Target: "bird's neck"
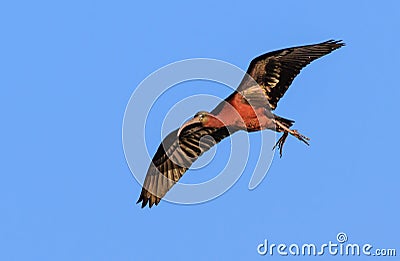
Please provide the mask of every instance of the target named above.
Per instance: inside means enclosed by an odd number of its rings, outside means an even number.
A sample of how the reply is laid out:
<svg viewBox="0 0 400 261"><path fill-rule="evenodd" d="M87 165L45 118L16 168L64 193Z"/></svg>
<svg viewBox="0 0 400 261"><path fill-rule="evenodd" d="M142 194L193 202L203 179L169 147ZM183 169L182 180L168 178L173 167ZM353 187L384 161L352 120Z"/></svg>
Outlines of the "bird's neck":
<svg viewBox="0 0 400 261"><path fill-rule="evenodd" d="M208 118L207 122L203 124L204 127L217 128L221 128L225 126L223 119L222 119L217 115L209 115Z"/></svg>

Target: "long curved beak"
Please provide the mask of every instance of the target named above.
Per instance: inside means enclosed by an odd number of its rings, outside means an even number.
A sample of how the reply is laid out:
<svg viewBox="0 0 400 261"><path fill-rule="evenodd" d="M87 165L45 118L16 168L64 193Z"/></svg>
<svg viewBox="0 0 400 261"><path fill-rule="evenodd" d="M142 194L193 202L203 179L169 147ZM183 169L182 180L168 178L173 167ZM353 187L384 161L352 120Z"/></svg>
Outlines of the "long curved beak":
<svg viewBox="0 0 400 261"><path fill-rule="evenodd" d="M198 117L196 117L192 119L187 121L182 125L178 131L177 136L178 138L180 135L182 130L183 130L188 127L192 125L200 124L201 123Z"/></svg>

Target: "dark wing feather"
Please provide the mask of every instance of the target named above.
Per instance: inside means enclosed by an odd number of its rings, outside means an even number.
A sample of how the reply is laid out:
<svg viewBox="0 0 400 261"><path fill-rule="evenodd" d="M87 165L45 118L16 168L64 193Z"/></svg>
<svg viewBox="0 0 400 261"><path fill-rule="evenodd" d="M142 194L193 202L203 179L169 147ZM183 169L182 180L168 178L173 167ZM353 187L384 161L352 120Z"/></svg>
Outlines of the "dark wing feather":
<svg viewBox="0 0 400 261"><path fill-rule="evenodd" d="M140 196L137 203L142 202L142 208L149 203L149 207L159 203L161 199L169 190L182 176L197 158L223 139L231 134L227 128L207 128L200 126L195 126L182 132L178 141L177 135L178 129L169 134L160 145L149 167Z"/></svg>
<svg viewBox="0 0 400 261"><path fill-rule="evenodd" d="M296 76L300 73L301 69L313 61L345 45L342 41L329 40L318 44L308 45L284 49L264 54L256 58L251 62L247 72L262 88L268 100L271 110L275 109L278 102L283 96ZM238 91L243 91L255 85L249 79L246 75L238 89Z"/></svg>

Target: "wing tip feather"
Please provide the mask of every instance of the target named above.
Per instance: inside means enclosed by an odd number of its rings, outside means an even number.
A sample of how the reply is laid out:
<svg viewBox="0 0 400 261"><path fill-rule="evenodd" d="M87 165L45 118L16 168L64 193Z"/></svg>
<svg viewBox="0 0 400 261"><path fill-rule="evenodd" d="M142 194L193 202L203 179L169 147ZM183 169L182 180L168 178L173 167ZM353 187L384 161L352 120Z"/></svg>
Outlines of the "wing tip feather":
<svg viewBox="0 0 400 261"><path fill-rule="evenodd" d="M328 44L333 45L331 46L335 48L333 49L337 49L340 48L347 45L346 44L343 40L339 39L341 40L338 40L331 39L327 41L322 43L323 44Z"/></svg>
<svg viewBox="0 0 400 261"><path fill-rule="evenodd" d="M161 200L162 199L146 191L142 191L142 192L139 197L139 198L136 203L137 204L141 203L141 208L145 208L148 205L150 209L151 208L155 205L157 206Z"/></svg>

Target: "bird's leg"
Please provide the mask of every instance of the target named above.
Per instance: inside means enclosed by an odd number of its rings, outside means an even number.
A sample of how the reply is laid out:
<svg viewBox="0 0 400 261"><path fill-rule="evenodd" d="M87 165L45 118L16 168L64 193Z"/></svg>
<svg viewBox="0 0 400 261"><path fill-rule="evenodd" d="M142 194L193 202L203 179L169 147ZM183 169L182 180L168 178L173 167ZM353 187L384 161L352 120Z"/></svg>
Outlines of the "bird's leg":
<svg viewBox="0 0 400 261"><path fill-rule="evenodd" d="M294 136L306 144L309 145L308 141L310 140L309 138L301 134L296 130L291 130L283 124L280 122L276 120L274 120L275 123L286 132L287 132Z"/></svg>
<svg viewBox="0 0 400 261"><path fill-rule="evenodd" d="M277 147L279 148L280 156L281 158L282 156L282 154L283 146L285 142L288 135L288 132L285 131L283 135L282 135L274 146L272 150L273 150Z"/></svg>

